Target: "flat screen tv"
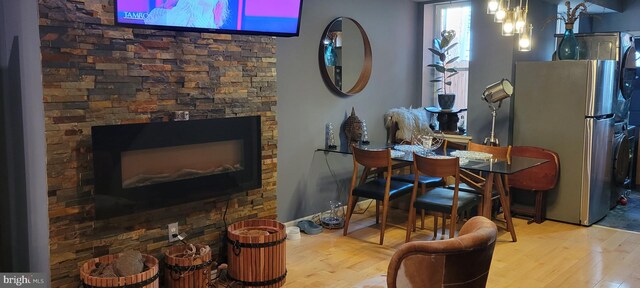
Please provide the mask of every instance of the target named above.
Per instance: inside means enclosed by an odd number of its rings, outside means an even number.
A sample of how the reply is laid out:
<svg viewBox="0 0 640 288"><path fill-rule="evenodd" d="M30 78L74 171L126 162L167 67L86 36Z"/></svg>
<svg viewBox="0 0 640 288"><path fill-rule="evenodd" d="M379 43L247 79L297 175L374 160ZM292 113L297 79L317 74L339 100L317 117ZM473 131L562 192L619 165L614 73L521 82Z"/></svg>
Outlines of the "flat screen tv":
<svg viewBox="0 0 640 288"><path fill-rule="evenodd" d="M302 0L115 0L115 24L135 28L141 28L186 31L278 36L289 37L299 35L300 17L302 6Z"/></svg>

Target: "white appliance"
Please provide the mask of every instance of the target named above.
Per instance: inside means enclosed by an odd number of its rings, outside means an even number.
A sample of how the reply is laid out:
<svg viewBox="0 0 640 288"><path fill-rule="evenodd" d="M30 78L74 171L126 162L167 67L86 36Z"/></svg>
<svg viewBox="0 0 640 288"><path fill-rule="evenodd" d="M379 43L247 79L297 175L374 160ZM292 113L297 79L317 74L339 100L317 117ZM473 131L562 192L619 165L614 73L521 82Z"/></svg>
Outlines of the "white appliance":
<svg viewBox="0 0 640 288"><path fill-rule="evenodd" d="M536 146L552 150L559 154L561 167L559 181L556 189L547 194L547 218L560 221L584 225L591 225L605 216L609 209L612 176L614 120L613 108L615 87L616 60L575 60L577 61L516 62L516 73L515 90L513 98L513 145Z"/></svg>

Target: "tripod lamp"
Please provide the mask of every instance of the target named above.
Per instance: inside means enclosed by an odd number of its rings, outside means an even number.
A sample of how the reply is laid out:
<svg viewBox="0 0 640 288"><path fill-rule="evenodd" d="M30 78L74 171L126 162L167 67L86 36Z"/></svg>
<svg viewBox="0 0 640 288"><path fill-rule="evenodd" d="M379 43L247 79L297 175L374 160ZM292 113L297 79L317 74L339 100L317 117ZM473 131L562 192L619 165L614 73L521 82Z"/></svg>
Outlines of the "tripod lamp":
<svg viewBox="0 0 640 288"><path fill-rule="evenodd" d="M506 78L501 80L486 87L486 88L482 94L482 100L488 103L491 110L492 119L491 132L490 137L485 138L484 143L486 145L499 146L499 140L495 136L495 124L497 111L501 106L503 100L508 98L512 96L513 92L513 87L511 83Z"/></svg>

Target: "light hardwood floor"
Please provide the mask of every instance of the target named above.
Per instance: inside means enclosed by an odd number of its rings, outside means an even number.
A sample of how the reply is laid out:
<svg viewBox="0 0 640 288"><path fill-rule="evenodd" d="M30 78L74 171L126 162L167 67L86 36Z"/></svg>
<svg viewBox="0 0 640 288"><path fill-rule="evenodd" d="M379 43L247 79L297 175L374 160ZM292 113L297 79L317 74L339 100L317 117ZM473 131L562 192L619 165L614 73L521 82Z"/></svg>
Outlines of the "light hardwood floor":
<svg viewBox="0 0 640 288"><path fill-rule="evenodd" d="M551 221L546 221L541 224L527 224L525 220L513 219L519 242L511 242L509 233L502 229L498 230L499 236L494 253L487 287L640 287L640 234L595 226L584 227ZM288 273L286 287L386 287L385 276L390 257L400 245L404 244L406 213L392 208L383 246L378 244L379 230L372 216L354 215L347 237L342 236L342 230L326 230L320 234L311 236L303 234L300 240L287 240L287 265ZM432 217L427 217L425 230L419 230L412 237L412 241L429 240L432 236Z"/></svg>

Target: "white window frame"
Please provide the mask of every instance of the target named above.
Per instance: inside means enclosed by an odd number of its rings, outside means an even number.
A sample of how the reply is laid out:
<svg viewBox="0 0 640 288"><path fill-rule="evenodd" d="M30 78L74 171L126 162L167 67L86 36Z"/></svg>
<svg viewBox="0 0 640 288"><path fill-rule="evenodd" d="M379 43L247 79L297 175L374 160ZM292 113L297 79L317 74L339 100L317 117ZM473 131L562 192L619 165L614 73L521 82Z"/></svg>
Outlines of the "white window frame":
<svg viewBox="0 0 640 288"><path fill-rule="evenodd" d="M433 68L426 66L434 62L435 56L427 49L432 47L433 43L433 39L439 37L440 33L443 29L442 24L442 13L443 9L461 7L471 7L471 1L459 1L445 4L439 4L425 5L424 14L425 12L423 51L425 55L423 63L423 100L422 102L424 106L433 106L437 107L437 86L429 81L434 78L435 73ZM469 72L469 65L471 58L471 51L469 51L469 60L464 67L455 67L459 72ZM459 116L464 127L466 130L466 112L460 112ZM466 93L465 104L468 100L468 82L467 80ZM460 108L456 103L455 109L467 108L467 104ZM469 26L469 33L472 33L470 25ZM456 39L462 35L458 34ZM455 40L453 42L460 42ZM469 39L469 46L471 44Z"/></svg>

